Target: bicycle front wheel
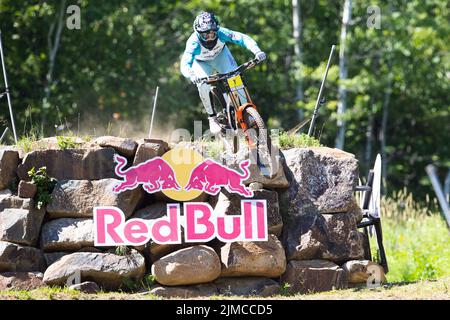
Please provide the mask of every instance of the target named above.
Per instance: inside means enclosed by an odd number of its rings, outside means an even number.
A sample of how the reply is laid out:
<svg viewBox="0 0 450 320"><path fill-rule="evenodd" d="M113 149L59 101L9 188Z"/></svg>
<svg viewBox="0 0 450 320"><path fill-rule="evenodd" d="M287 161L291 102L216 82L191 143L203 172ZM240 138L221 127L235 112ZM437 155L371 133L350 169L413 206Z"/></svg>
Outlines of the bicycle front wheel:
<svg viewBox="0 0 450 320"><path fill-rule="evenodd" d="M272 162L271 149L272 151L271 140L268 131L262 118L256 109L251 107L247 107L243 112L243 119L247 127L246 136L251 150L252 149L256 148L256 161L259 168L264 177L272 178L274 174L273 169L274 167Z"/></svg>

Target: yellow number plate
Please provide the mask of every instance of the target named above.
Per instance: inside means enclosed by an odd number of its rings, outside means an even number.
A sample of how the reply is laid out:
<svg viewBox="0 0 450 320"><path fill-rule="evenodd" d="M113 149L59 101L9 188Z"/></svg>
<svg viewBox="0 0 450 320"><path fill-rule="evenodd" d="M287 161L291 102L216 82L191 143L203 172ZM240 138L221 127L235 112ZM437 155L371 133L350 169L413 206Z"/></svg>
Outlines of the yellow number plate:
<svg viewBox="0 0 450 320"><path fill-rule="evenodd" d="M237 75L237 76L227 79L230 89L235 90L239 89L243 87L243 82L241 77L239 76L241 75Z"/></svg>

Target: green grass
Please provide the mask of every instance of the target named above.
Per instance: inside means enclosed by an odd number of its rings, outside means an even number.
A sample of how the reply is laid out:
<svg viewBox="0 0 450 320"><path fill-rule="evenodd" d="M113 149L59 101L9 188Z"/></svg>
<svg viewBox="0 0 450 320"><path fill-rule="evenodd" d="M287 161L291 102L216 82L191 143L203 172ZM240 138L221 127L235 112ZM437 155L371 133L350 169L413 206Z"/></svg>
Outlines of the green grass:
<svg viewBox="0 0 450 320"><path fill-rule="evenodd" d="M33 130L30 134L20 137L17 142L17 147L21 149L26 153L30 152L37 149L40 149L40 146L38 146L39 137Z"/></svg>
<svg viewBox="0 0 450 320"><path fill-rule="evenodd" d="M426 205L421 205L414 200L411 194L408 194L406 190L402 190L390 198L383 199L382 223L385 248L390 270L387 276L388 282L408 282L429 279L435 279L450 275L450 231L447 227L445 221L438 212L436 207L428 201Z"/></svg>
<svg viewBox="0 0 450 320"><path fill-rule="evenodd" d="M303 133L299 135L293 134L295 135L289 134L286 132L281 132L279 136L279 145L281 149L297 148L310 147L318 147L322 146L318 140Z"/></svg>
<svg viewBox="0 0 450 320"><path fill-rule="evenodd" d="M16 146L24 152L27 153L32 151L43 150L51 148L55 148L55 143L48 140L42 140L44 139L33 131L29 134L23 136L19 138ZM84 142L90 142L92 139L92 137L87 135L80 137L69 131L66 135L56 136L56 146L61 150L63 150L80 147ZM83 142L78 141L81 139Z"/></svg>

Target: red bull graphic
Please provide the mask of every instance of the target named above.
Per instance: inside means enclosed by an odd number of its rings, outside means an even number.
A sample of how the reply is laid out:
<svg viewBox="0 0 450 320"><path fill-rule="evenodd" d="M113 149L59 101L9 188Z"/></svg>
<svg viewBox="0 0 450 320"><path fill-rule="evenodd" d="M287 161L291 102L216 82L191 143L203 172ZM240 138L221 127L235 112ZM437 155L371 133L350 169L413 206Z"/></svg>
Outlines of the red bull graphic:
<svg viewBox="0 0 450 320"><path fill-rule="evenodd" d="M212 195L216 195L220 190L222 186L231 193L236 193L245 197L253 197L253 191L245 186L243 183L250 175L248 168L250 162L247 160L240 163L240 167L243 173L239 173L238 171L231 169L211 159L206 159L196 167L194 169L191 173L188 184L185 186L185 190L192 190L190 189L200 190Z"/></svg>
<svg viewBox="0 0 450 320"><path fill-rule="evenodd" d="M176 178L176 174L174 169L167 161L160 157L153 158L137 165L124 170L127 163L127 159L116 154L114 158L116 163L115 172L117 176L124 178L124 181L114 187L112 192L117 193L135 188L139 185L142 185L143 189L149 193L153 193L164 190L180 190L181 188ZM253 197L253 191L245 186L243 182L250 176L248 168L250 164L249 160L241 162L239 166L243 173L237 171L229 168L209 158L199 164L191 171L188 182L183 189L187 191L194 190L205 192L211 195L217 195L223 186L229 193L235 193L245 197Z"/></svg>
<svg viewBox="0 0 450 320"><path fill-rule="evenodd" d="M114 160L118 163L115 169L116 175L125 179L125 180L113 188L113 193L119 193L126 190L130 190L135 188L139 185L142 185L143 189L149 193L154 193L166 189L173 189L177 190L181 189L176 179L175 173L171 166L161 157L156 157L139 164L123 170L127 163L127 159L119 155L115 155Z"/></svg>
<svg viewBox="0 0 450 320"><path fill-rule="evenodd" d="M223 215L215 214L209 203L193 202L183 204L184 216L181 216L180 204L167 204L167 216L153 220L134 218L126 220L124 213L117 207L94 207L94 227L95 231L94 240L95 246L110 246L125 245L136 246L143 245L151 240L159 244L178 244L183 242L181 229L184 228L184 242L206 242L216 238L223 242L246 241L267 241L268 237L267 218L267 207L266 200L242 200L241 205L242 215Z"/></svg>
<svg viewBox="0 0 450 320"><path fill-rule="evenodd" d="M251 199L241 199L241 215L226 215L214 210L208 202L188 202L204 192L211 195L217 195L223 187L230 193L235 193L248 198L253 196L253 191L245 186L244 181L250 176L249 167L251 161L247 160L239 163L239 171L229 168L211 159L204 159L192 149L182 148L167 151L162 157L156 157L139 164L127 168L127 158L117 155L113 158L116 163L115 172L123 180L113 188L113 193L118 193L136 188L140 186L148 193L162 192L169 198L180 203L167 203L167 213L165 217L149 220L137 218L126 219L122 211L118 207L104 206L94 207L94 241L96 246L112 246L123 245L138 246L146 243L151 240L160 244L175 244L185 242L206 242L216 238L223 242L244 241L267 241L268 236L267 217L267 205L266 200ZM184 231L184 239L182 239L181 227ZM180 214L183 207L183 215Z"/></svg>

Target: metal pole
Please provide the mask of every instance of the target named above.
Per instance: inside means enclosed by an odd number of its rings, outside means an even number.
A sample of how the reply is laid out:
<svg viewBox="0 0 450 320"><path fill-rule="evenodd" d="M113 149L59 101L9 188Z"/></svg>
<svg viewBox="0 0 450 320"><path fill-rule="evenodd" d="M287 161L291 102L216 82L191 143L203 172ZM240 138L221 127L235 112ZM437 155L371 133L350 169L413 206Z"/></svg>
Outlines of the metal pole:
<svg viewBox="0 0 450 320"><path fill-rule="evenodd" d="M446 198L447 204L448 202L450 206L450 168L445 179L444 184L444 193Z"/></svg>
<svg viewBox="0 0 450 320"><path fill-rule="evenodd" d="M16 132L15 125L12 108L8 85L6 72L4 60L3 50L1 36L1 29L0 32L0 53L4 78L5 88L9 109L11 120L14 138L16 145L17 143L17 137Z"/></svg>
<svg viewBox="0 0 450 320"><path fill-rule="evenodd" d="M148 138L150 139L151 137L153 125L153 122L156 108L157 98L158 96L159 86L157 86L154 98L153 109L152 113L150 126Z"/></svg>
<svg viewBox="0 0 450 320"><path fill-rule="evenodd" d="M312 135L312 131L315 123L315 119L317 116L318 111L320 103L321 103L321 99L323 92L325 82L329 69L332 57L333 54L335 49L335 45L332 45L331 51L329 57L325 73L323 78L315 106L314 110L309 129L308 133L308 137Z"/></svg>
<svg viewBox="0 0 450 320"><path fill-rule="evenodd" d="M0 138L0 144L3 140L5 135L9 129L7 126Z"/></svg>
<svg viewBox="0 0 450 320"><path fill-rule="evenodd" d="M446 219L448 227L450 228L450 209L437 177L436 171L436 167L431 164L426 166L426 171L431 181L439 202L442 209L443 214Z"/></svg>

